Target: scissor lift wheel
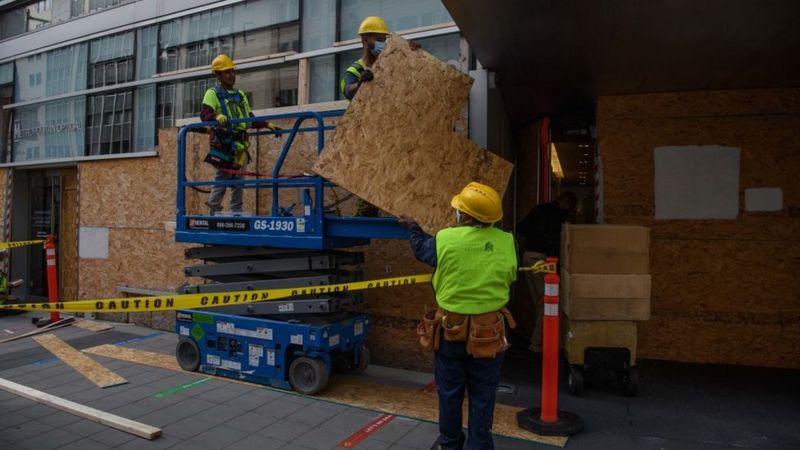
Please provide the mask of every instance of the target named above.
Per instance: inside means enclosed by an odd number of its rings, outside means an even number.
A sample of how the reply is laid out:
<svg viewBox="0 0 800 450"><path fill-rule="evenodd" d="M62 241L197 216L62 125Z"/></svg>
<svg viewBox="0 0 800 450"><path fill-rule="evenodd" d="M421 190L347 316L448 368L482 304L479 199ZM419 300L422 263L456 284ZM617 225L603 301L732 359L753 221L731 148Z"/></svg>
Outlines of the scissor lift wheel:
<svg viewBox="0 0 800 450"><path fill-rule="evenodd" d="M364 372L367 368L370 362L371 354L369 349L366 345L362 345L360 352L360 358L357 365L354 365L350 371L352 373L360 373Z"/></svg>
<svg viewBox="0 0 800 450"><path fill-rule="evenodd" d="M320 391L327 385L329 377L329 371L327 366L323 360L306 357L297 357L291 364L288 376L290 384L295 391L308 395L312 395Z"/></svg>
<svg viewBox="0 0 800 450"><path fill-rule="evenodd" d="M184 336L180 336L176 349L176 357L181 368L187 371L197 371L200 363L200 352L196 342L192 339Z"/></svg>

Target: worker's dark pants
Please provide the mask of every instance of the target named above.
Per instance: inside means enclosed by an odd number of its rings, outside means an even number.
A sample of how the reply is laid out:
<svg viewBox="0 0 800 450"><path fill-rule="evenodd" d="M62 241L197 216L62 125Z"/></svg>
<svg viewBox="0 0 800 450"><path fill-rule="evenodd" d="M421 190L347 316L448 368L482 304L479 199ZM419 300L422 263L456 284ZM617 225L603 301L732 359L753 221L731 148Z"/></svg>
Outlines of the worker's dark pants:
<svg viewBox="0 0 800 450"><path fill-rule="evenodd" d="M442 449L494 450L491 432L495 402L495 395L499 380L504 353L492 359L475 359L466 353L466 342L448 342L442 337L439 350L434 353L436 386L439 398L439 427L440 431L439 444ZM466 388L469 400L468 439L464 448L465 437L462 431L462 405Z"/></svg>

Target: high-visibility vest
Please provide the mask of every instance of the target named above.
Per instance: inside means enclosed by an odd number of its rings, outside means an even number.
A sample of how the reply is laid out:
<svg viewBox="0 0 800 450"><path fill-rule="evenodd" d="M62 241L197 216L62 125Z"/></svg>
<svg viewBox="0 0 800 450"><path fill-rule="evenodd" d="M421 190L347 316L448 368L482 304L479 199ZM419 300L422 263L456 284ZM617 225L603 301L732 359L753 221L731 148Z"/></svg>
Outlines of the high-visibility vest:
<svg viewBox="0 0 800 450"><path fill-rule="evenodd" d="M461 314L481 314L501 309L508 302L510 284L516 280L517 266L517 258L513 235L494 227L459 226L440 230L436 236L437 266L432 280L437 302L442 309Z"/></svg>
<svg viewBox="0 0 800 450"><path fill-rule="evenodd" d="M346 70L346 73L349 73L353 75L358 79L360 79L361 75L367 68L367 67L361 58L351 64ZM340 81L340 93L346 97L345 91L346 87L345 77L342 77Z"/></svg>

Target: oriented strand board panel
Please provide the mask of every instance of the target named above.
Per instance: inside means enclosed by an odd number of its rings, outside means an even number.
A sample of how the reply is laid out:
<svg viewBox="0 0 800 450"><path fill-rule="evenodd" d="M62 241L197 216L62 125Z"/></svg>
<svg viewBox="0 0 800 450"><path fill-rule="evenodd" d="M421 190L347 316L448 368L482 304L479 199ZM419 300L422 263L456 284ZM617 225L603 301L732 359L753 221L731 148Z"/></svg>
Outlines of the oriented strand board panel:
<svg viewBox="0 0 800 450"><path fill-rule="evenodd" d="M605 216L608 223L644 225L651 228L652 320L639 323L639 357L702 363L713 363L792 368L800 368L800 348L797 344L800 331L800 279L797 275L800 258L800 179L797 175L800 159L796 143L800 141L800 88L755 90L670 93L599 98L597 110L597 127L600 151L604 159ZM736 220L691 220L669 221L655 220L653 149L665 145L719 145L741 149L739 199L750 188L780 188L783 193L783 207L780 211L751 213L740 208Z"/></svg>
<svg viewBox="0 0 800 450"><path fill-rule="evenodd" d="M450 199L470 181L478 181L492 186L502 194L506 188L513 168L512 164L453 132L453 127L468 97L471 81L467 76L422 50L412 51L405 40L394 35L373 68L376 79L362 86L337 128L331 141L314 166L316 172L394 215L406 214L414 217L427 232L432 233L452 223Z"/></svg>
<svg viewBox="0 0 800 450"><path fill-rule="evenodd" d="M59 283L61 287L60 299L77 299L78 283L78 263L77 248L78 242L77 229L79 212L77 169L62 169L61 172L63 185L62 190L62 197L60 227L61 227L58 244L59 258Z"/></svg>
<svg viewBox="0 0 800 450"><path fill-rule="evenodd" d="M33 337L34 340L67 364L83 375L98 386L104 388L128 383L127 380L96 362L69 345L52 333Z"/></svg>
<svg viewBox="0 0 800 450"><path fill-rule="evenodd" d="M328 387L312 397L368 409L433 422L438 422L438 404L436 395L423 391L382 384L368 383L358 378L338 374L329 381ZM495 410L493 432L500 435L562 447L566 444L567 438L563 437L541 436L518 427L516 415L522 408L497 403ZM106 344L84 350L87 353L170 370L182 371L174 357L135 349ZM465 402L464 420L466 425L468 404ZM242 382L222 377L214 377L223 380L238 383Z"/></svg>

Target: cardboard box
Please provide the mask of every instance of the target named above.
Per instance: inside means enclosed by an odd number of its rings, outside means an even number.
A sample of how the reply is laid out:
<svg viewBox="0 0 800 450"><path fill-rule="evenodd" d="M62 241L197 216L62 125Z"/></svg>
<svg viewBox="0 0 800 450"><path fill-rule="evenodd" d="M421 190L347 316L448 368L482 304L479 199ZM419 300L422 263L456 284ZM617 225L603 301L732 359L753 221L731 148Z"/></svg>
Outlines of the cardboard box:
<svg viewBox="0 0 800 450"><path fill-rule="evenodd" d="M635 366L637 342L637 329L636 322L630 321L585 321L567 320L567 332L565 342L565 348L568 362L572 364L583 365L586 348L627 348L630 352L630 364Z"/></svg>
<svg viewBox="0 0 800 450"><path fill-rule="evenodd" d="M621 320L630 321L649 320L650 314L651 276L635 274L573 274L562 268L561 273L561 290L560 303L563 310L570 319L577 320Z"/></svg>
<svg viewBox="0 0 800 450"><path fill-rule="evenodd" d="M649 274L650 229L646 227L622 225L578 225L566 224L562 227L561 246L561 266L573 274L581 273L602 274Z"/></svg>

